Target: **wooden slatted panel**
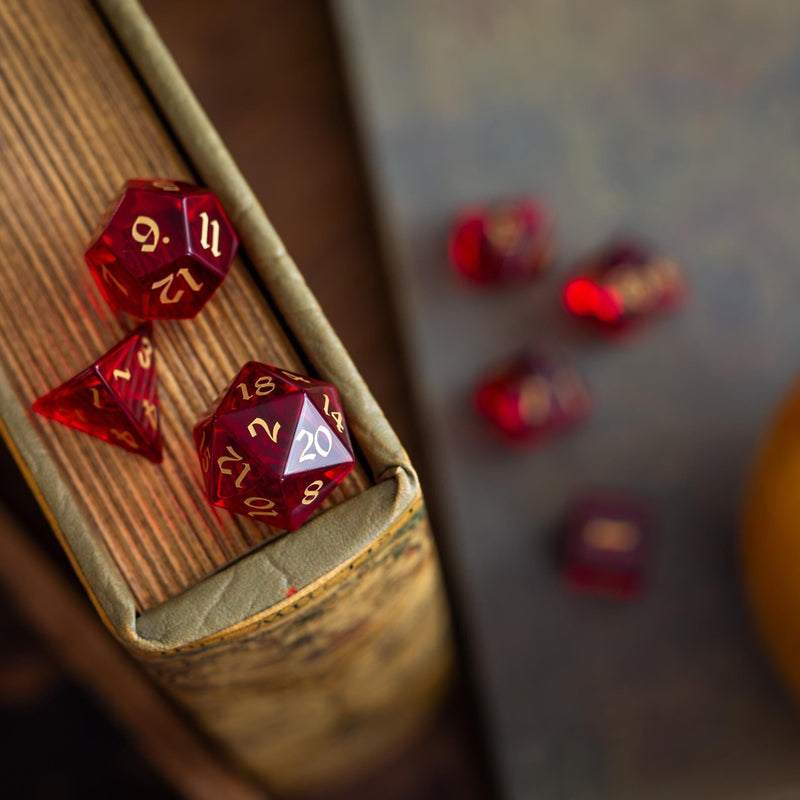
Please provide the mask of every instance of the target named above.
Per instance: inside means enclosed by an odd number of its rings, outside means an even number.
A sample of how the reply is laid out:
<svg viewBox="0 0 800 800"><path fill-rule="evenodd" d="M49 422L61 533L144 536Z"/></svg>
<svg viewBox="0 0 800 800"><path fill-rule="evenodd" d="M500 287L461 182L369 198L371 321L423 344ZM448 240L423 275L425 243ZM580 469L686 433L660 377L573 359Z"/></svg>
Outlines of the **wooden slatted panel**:
<svg viewBox="0 0 800 800"><path fill-rule="evenodd" d="M80 370L120 339L136 322L116 315L104 302L84 262L83 251L100 216L128 177L160 177L192 180L192 176L89 2L8 0L0 5L0 361L24 405ZM152 608L278 533L265 526L211 507L204 496L190 429L244 362L253 358L303 372L305 368L281 330L278 321L237 258L226 281L196 320L154 324L165 461L158 466L107 444L31 414L31 423L41 430L67 484L84 505L83 509L129 584L141 609ZM369 485L359 466L325 506L340 502Z"/></svg>

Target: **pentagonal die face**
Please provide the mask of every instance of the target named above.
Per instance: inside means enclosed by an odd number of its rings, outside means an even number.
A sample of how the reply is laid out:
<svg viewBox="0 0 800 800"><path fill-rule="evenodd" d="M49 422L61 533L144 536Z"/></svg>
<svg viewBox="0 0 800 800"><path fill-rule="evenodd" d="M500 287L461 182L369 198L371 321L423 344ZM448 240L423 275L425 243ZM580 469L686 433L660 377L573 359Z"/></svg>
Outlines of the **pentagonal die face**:
<svg viewBox="0 0 800 800"><path fill-rule="evenodd" d="M354 464L354 455L338 394L333 386L289 371L255 362L245 364L216 404L195 428L194 435L209 500L216 505L278 528L294 530L307 520L350 472Z"/></svg>
<svg viewBox="0 0 800 800"><path fill-rule="evenodd" d="M163 180L134 180L127 183L121 195L108 211L85 255L87 263L105 298L116 309L145 319L192 318L199 312L226 276L238 245L237 238L216 196L210 191L182 182Z"/></svg>

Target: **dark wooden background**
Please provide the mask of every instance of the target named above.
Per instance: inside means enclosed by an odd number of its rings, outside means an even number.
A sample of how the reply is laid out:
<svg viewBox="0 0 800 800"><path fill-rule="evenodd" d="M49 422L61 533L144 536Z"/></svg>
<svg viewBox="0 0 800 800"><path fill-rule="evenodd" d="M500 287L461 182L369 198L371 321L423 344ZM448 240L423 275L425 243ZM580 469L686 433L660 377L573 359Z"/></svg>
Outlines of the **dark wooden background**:
<svg viewBox="0 0 800 800"><path fill-rule="evenodd" d="M207 0L145 0L144 5L251 184L356 363L412 456L419 453L419 443L377 242L363 170L328 7L322 0L238 0L226 4ZM24 624L8 601L0 603L0 721L3 730L0 754L5 798L173 797L171 792L85 690L66 675L58 661ZM431 730L410 752L401 754L378 775L369 777L340 795L354 800L379 796L384 800L479 797L481 780L472 717L462 689L458 689ZM4 479L0 497L66 573L69 569L10 459L6 455L0 467Z"/></svg>

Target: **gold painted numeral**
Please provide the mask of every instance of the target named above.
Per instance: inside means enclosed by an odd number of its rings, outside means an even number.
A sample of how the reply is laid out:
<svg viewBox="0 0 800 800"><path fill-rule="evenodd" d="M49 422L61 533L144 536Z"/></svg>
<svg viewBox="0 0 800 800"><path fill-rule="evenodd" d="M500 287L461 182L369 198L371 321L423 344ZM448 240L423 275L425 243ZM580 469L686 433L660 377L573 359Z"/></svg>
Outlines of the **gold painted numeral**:
<svg viewBox="0 0 800 800"><path fill-rule="evenodd" d="M323 395L325 400L324 405L323 412L333 420L339 432L343 433L343 416L341 412L335 411L331 411L330 408L331 399L327 393Z"/></svg>
<svg viewBox="0 0 800 800"><path fill-rule="evenodd" d="M132 226L131 231L131 235L134 240L141 245L141 251L147 253L153 252L156 248L160 239L160 230L158 224L153 218L141 215L137 217Z"/></svg>
<svg viewBox="0 0 800 800"><path fill-rule="evenodd" d="M279 370L290 379L304 383L310 383L310 380L303 376L297 375L293 373L283 369Z"/></svg>
<svg viewBox="0 0 800 800"><path fill-rule="evenodd" d="M157 188L166 191L180 191L180 187L175 184L174 182L165 180L157 180L150 183L155 188Z"/></svg>
<svg viewBox="0 0 800 800"><path fill-rule="evenodd" d="M156 405L151 401L147 399L143 399L142 401L145 417L153 429L158 429L158 410Z"/></svg>
<svg viewBox="0 0 800 800"><path fill-rule="evenodd" d="M274 517L279 515L275 507L275 503L267 498L257 497L251 497L244 500L245 504L253 510L249 511L248 515L252 517L261 516Z"/></svg>
<svg viewBox="0 0 800 800"><path fill-rule="evenodd" d="M131 433L127 431L123 431L113 428L110 432L117 440L123 442L130 447L137 450L140 448Z"/></svg>
<svg viewBox="0 0 800 800"><path fill-rule="evenodd" d="M128 294L128 289L109 271L107 266L103 263L101 270L101 274L104 280L108 283L113 283L126 297Z"/></svg>
<svg viewBox="0 0 800 800"><path fill-rule="evenodd" d="M168 304L177 303L184 294L184 290L180 289L170 298L169 291L173 282L176 277L182 277L189 287L191 291L198 291L203 287L202 283L197 282L191 273L188 268L181 268L175 273L171 273L163 279L152 283L151 288L153 290L163 287L158 300L163 304Z"/></svg>
<svg viewBox="0 0 800 800"><path fill-rule="evenodd" d="M241 469L235 481L236 488L241 488L241 484L245 477L249 472L251 468L250 464L244 461L242 456L231 446L227 446L227 450L230 456L222 456L217 459L218 467L221 473L230 475L234 474L232 470L222 465L229 462L242 462L240 465Z"/></svg>
<svg viewBox="0 0 800 800"><path fill-rule="evenodd" d="M219 244L220 226L217 220L210 220L207 212L201 212L199 216L202 222L201 235L201 245L203 249L210 249L212 254L216 257L220 256ZM210 226L212 233L212 239L210 244L208 238Z"/></svg>
<svg viewBox="0 0 800 800"><path fill-rule="evenodd" d="M137 359L140 366L144 369L150 369L152 362L153 346L151 341L148 337L144 336L141 339L141 346L137 353Z"/></svg>
<svg viewBox="0 0 800 800"><path fill-rule="evenodd" d="M301 502L305 505L308 505L317 500L319 493L323 487L323 482L320 480L314 480L305 490L304 497Z"/></svg>
<svg viewBox="0 0 800 800"><path fill-rule="evenodd" d="M266 396L272 393L276 387L273 378L269 376L260 376L255 382L254 386L256 395L261 396ZM243 400L250 400L253 396L249 391L247 385L243 381L235 386L241 390Z"/></svg>
<svg viewBox="0 0 800 800"><path fill-rule="evenodd" d="M121 380L130 381L131 377L130 370L126 369L115 369L113 372L113 378L117 380Z"/></svg>
<svg viewBox="0 0 800 800"><path fill-rule="evenodd" d="M277 444L277 436L282 424L276 420L271 431L269 425L263 418L259 417L253 420L248 426L248 430L252 439L257 436L258 431L256 430L257 426L262 428L273 442Z"/></svg>

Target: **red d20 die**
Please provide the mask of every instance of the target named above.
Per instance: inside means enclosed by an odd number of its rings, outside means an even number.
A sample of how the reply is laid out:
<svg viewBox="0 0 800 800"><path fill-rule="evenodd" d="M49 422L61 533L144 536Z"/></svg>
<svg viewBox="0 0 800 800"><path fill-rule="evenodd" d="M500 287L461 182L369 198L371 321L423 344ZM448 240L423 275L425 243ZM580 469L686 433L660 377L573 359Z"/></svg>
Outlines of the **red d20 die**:
<svg viewBox="0 0 800 800"><path fill-rule="evenodd" d="M560 549L561 571L568 585L579 590L628 597L636 594L642 589L649 550L649 532L651 517L649 509L640 501L615 495L588 495L580 498L570 511L563 533Z"/></svg>
<svg viewBox="0 0 800 800"><path fill-rule="evenodd" d="M132 332L88 368L40 398L33 404L33 410L42 415L116 445L158 463L162 458L154 348L151 324L146 323Z"/></svg>
<svg viewBox="0 0 800 800"><path fill-rule="evenodd" d="M198 313L227 275L238 245L237 237L215 194L208 190L186 183L167 180L132 180L127 182L120 196L109 209L85 255L86 261L106 300L113 308L145 319L192 318Z"/></svg>
<svg viewBox="0 0 800 800"><path fill-rule="evenodd" d="M531 198L526 198L515 201L465 210L456 221L450 237L448 249L451 264L462 275L475 282L486 284L517 283L525 282L542 272L552 257L554 241L554 226L550 215L541 203Z"/></svg>
<svg viewBox="0 0 800 800"><path fill-rule="evenodd" d="M586 261L566 284L563 295L564 306L572 315L588 319L609 331L622 331L651 316L677 307L686 296L686 285L677 264L669 258L654 255L643 245L632 240L621 240L612 244L597 256Z"/></svg>
<svg viewBox="0 0 800 800"><path fill-rule="evenodd" d="M310 517L323 501L353 468L355 459L337 390L329 384L257 362L249 362L244 365L217 402L195 427L194 435L209 500L213 504L279 528L294 530Z"/></svg>
<svg viewBox="0 0 800 800"><path fill-rule="evenodd" d="M535 443L571 428L588 416L590 409L589 393L579 375L568 365L558 359L535 352L523 354L484 379L476 386L475 401L478 412L511 440L522 443Z"/></svg>

